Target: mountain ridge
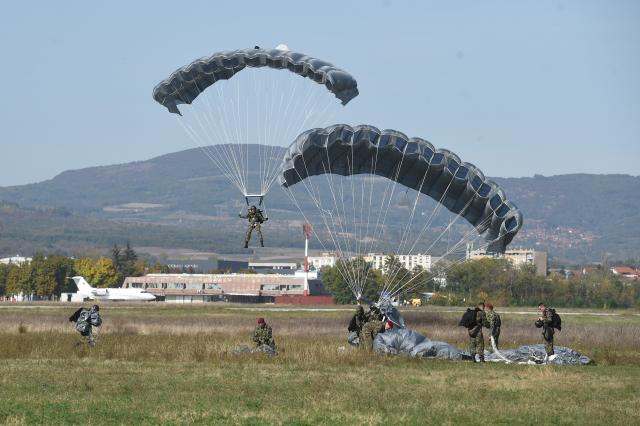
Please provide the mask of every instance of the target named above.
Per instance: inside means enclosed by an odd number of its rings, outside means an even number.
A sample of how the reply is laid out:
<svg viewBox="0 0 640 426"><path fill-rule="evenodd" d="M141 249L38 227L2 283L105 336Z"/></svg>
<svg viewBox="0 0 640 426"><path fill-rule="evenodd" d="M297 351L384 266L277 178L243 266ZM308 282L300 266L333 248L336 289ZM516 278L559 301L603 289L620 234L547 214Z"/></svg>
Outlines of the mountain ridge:
<svg viewBox="0 0 640 426"><path fill-rule="evenodd" d="M245 204L243 198L198 147L157 156L148 160L64 171L46 181L24 185L0 187L0 199L15 204L24 209L63 209L85 228L82 232L85 244L103 247L108 241L109 228L131 227L133 244L138 236L147 245L162 245L162 238L152 238L149 234L167 232L176 238L173 242L202 249L206 244L196 236L205 234L212 239L209 244L235 251L236 241L244 226L236 217ZM640 257L640 176L620 174L600 174L575 173L562 175L508 178L492 177L523 212L525 224L513 244L547 250L552 258L567 261L596 261L605 256L621 258ZM8 213L0 211L0 222L4 222L5 236L11 223L11 244L0 234L0 251L16 252L9 246L18 244L22 235L29 242L24 249L37 249L39 241L49 250L68 250L68 240L74 234L70 228L64 244L65 236L39 227L38 236L29 234L30 214L22 214L22 220L8 219ZM298 246L299 240L291 236L293 227L302 222L299 213L283 191L274 187L268 197L269 211L277 213L278 221L268 223L269 239L273 245ZM280 161L284 153L283 147L269 161ZM63 219L51 214L52 228ZM101 236L92 236L91 226L100 229ZM390 214L397 214L400 221L400 208ZM250 157L258 155L250 150ZM219 147L213 146L214 155Z"/></svg>

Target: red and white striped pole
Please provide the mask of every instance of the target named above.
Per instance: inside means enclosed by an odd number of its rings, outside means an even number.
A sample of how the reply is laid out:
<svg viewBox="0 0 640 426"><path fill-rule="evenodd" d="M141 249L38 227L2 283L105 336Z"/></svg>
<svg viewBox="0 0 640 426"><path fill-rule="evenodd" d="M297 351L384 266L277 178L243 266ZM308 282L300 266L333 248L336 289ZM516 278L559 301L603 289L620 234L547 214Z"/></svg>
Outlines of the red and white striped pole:
<svg viewBox="0 0 640 426"><path fill-rule="evenodd" d="M305 281L304 292L304 296L308 296L308 274L309 270L308 257L308 243L311 229L311 225L307 223L303 225L303 230L305 237L305 246L304 261Z"/></svg>

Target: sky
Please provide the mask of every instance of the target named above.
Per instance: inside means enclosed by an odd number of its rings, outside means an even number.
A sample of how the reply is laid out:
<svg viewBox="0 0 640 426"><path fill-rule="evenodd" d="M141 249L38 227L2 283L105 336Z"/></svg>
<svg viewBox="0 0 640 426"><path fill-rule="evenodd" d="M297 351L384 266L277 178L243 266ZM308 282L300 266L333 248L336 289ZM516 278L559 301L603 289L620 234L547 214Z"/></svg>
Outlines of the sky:
<svg viewBox="0 0 640 426"><path fill-rule="evenodd" d="M575 173L640 173L640 1L406 1L390 0L306 2L302 1L187 2L141 1L69 2L31 1L5 3L0 18L0 77L3 101L0 105L0 187L48 180L64 170L136 161L195 147L175 121L150 95L154 86L180 66L217 51L285 43L292 49L325 59L351 72L358 80L360 95L344 108L335 121L396 129L454 151L464 160L477 164L488 176L513 177Z"/></svg>

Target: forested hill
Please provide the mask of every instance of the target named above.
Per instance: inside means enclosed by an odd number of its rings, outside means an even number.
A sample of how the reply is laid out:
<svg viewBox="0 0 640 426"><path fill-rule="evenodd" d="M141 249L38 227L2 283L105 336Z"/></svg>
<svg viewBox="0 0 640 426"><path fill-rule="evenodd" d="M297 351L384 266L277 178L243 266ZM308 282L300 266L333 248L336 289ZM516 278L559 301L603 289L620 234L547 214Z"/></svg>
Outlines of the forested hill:
<svg viewBox="0 0 640 426"><path fill-rule="evenodd" d="M74 237L80 235L84 244L105 247L118 235L126 234L136 244L195 248L224 252L236 247L237 234L244 226L235 218L245 202L201 150L194 149L161 156L145 161L67 171L50 180L34 184L0 188L0 199L10 203L0 210L0 223L4 227L0 238L0 255L41 248L68 250ZM572 261L599 260L606 256L619 259L640 256L640 178L627 175L605 175L574 174L547 177L537 176L529 178L494 178L524 213L525 225L513 244L532 246L549 251L553 258ZM291 231L302 219L283 191L274 187L268 197L268 208L280 220L269 223L271 243L283 246L299 246L299 236ZM283 150L274 154L272 161L281 161Z"/></svg>

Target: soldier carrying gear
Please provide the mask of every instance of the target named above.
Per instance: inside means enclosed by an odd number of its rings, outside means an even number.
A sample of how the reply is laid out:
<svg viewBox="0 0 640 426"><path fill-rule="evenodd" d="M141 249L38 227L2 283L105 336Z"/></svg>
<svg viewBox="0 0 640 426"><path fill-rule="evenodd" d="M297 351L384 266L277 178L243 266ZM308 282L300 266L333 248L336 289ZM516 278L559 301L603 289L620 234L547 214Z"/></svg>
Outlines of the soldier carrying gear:
<svg viewBox="0 0 640 426"><path fill-rule="evenodd" d="M480 302L474 310L475 324L473 327L468 329L469 339L469 348L470 354L474 362L478 362L475 356L477 353L479 357L479 362L485 362L484 355L484 339L482 330L483 326L487 325L487 322L484 310L485 306L484 302Z"/></svg>
<svg viewBox="0 0 640 426"><path fill-rule="evenodd" d="M377 306L373 304L369 306L369 311L365 314L365 322L362 328L360 336L360 348L367 350L372 350L373 346L373 342L378 333L381 333L385 331L385 317Z"/></svg>
<svg viewBox="0 0 640 426"><path fill-rule="evenodd" d="M262 210L258 209L255 205L249 207L246 215L239 214L239 218L248 219L248 228L246 233L245 240L244 248L248 248L248 244L251 238L252 232L255 229L260 239L261 247L264 247L263 236L261 230L261 224L268 220L268 218L265 218Z"/></svg>
<svg viewBox="0 0 640 426"><path fill-rule="evenodd" d="M543 337L546 355L545 360L551 360L555 358L554 351L554 328L556 325L554 319L555 310L551 308L547 308L543 303L539 303L538 310L541 314L541 315L536 322L536 326L543 329L542 333Z"/></svg>
<svg viewBox="0 0 640 426"><path fill-rule="evenodd" d="M494 306L490 303L486 305L487 310L486 315L487 327L490 331L490 336L493 337L496 349L498 349L500 332L501 326L501 319L499 314L494 311Z"/></svg>
<svg viewBox="0 0 640 426"><path fill-rule="evenodd" d="M69 319L70 322L76 322L76 329L80 334L83 340L87 342L90 347L94 347L96 343L95 336L93 332L93 327L101 327L102 321L99 312L100 309L98 305L94 305L88 309L83 307L78 309Z"/></svg>
<svg viewBox="0 0 640 426"><path fill-rule="evenodd" d="M264 318L258 318L257 321L258 325L254 331L253 337L253 341L256 343L256 347L259 348L264 345L269 347L275 351L276 345L272 335L272 328L265 322Z"/></svg>

